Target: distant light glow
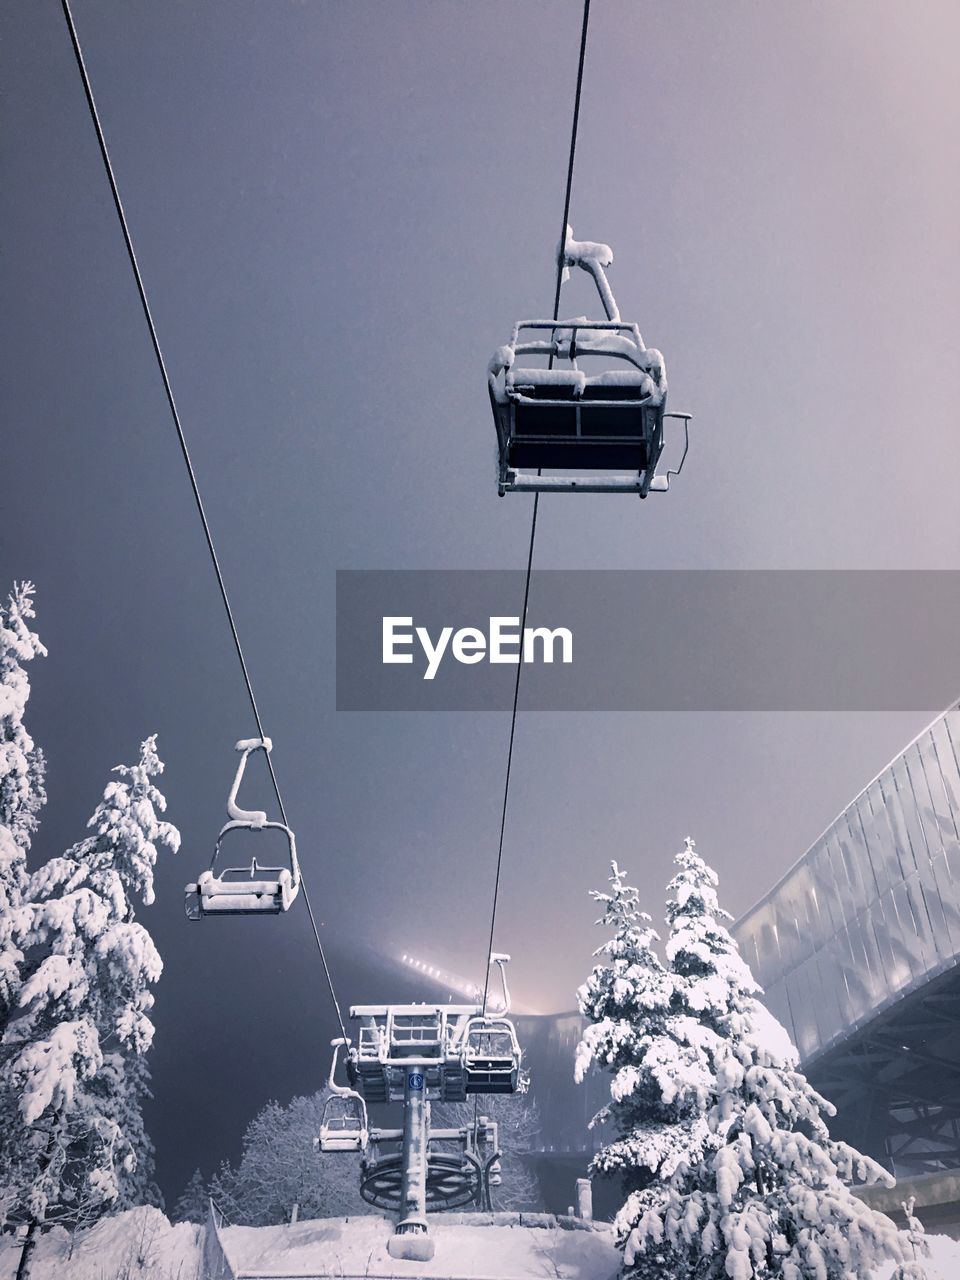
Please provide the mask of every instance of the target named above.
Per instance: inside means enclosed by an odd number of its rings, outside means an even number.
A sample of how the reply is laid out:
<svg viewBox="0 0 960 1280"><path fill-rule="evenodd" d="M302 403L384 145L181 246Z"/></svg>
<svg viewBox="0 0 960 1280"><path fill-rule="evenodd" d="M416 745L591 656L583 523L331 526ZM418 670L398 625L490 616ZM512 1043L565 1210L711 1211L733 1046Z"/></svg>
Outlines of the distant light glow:
<svg viewBox="0 0 960 1280"><path fill-rule="evenodd" d="M479 989L477 985L469 982L461 976L446 970L439 966L431 964L408 953L402 953L401 959L402 963L427 975L450 990L460 995L465 996L472 1000L478 1000Z"/></svg>

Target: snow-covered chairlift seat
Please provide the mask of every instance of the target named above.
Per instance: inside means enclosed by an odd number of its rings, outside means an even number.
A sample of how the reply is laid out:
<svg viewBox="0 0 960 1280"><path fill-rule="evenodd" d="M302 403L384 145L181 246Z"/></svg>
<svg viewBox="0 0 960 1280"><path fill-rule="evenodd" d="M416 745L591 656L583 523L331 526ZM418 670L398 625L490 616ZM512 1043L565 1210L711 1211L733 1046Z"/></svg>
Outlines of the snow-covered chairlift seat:
<svg viewBox="0 0 960 1280"><path fill-rule="evenodd" d="M509 343L499 348L488 365L488 386L498 439L498 487L501 495L509 491L544 491L633 492L642 496L669 488L669 474L676 474L684 464L686 448L676 471L660 477L655 472L664 446L664 418L680 418L684 424L685 440L690 415L666 413L667 383L663 359L658 350L644 347L638 325L622 322L603 269L613 258L608 245L574 241L569 230L563 256L565 267L580 266L594 277L606 314L606 320L531 320L516 323ZM544 364L540 368L519 357L534 355ZM627 469L628 475L598 474Z"/></svg>
<svg viewBox="0 0 960 1280"><path fill-rule="evenodd" d="M351 1091L344 1094L334 1094L326 1099L322 1116L318 1148L324 1152L359 1152L366 1149L369 1139L369 1128L365 1101L359 1094Z"/></svg>
<svg viewBox="0 0 960 1280"><path fill-rule="evenodd" d="M260 865L255 857L248 865L222 868L218 873L215 868L224 835L232 829L279 830L286 834L292 866L297 870L294 832L282 824L269 822L252 829L247 823L228 823L222 830L216 844L214 858L210 868L203 873L195 884L187 886L186 910L189 919L199 919L204 915L235 914L280 914L288 910L296 898L299 882L287 867Z"/></svg>
<svg viewBox="0 0 960 1280"><path fill-rule="evenodd" d="M349 1049L350 1043L349 1039L339 1038L331 1042L334 1051L328 1079L330 1094L325 1102L321 1118L320 1133L316 1144L321 1152L360 1152L366 1150L369 1140L369 1125L366 1104L362 1096L354 1090L337 1084L335 1079L339 1049L343 1047Z"/></svg>
<svg viewBox="0 0 960 1280"><path fill-rule="evenodd" d="M469 1020L463 1034L463 1062L466 1075L466 1094L511 1094L517 1092L520 1078L521 1052L513 1022L506 1018L480 1015Z"/></svg>
<svg viewBox="0 0 960 1280"><path fill-rule="evenodd" d="M295 836L292 830L283 823L268 821L265 812L243 810L237 803L237 793L249 753L261 749L268 753L272 748L270 738L239 741L235 746L242 754L227 804L229 819L219 833L210 866L195 882L186 886L185 908L188 919L198 920L206 916L280 914L288 910L297 896L300 881ZM239 830L263 832L270 830L281 831L286 839L288 866L262 866L254 856L247 865L224 868L218 872L217 865L224 839L230 833Z"/></svg>

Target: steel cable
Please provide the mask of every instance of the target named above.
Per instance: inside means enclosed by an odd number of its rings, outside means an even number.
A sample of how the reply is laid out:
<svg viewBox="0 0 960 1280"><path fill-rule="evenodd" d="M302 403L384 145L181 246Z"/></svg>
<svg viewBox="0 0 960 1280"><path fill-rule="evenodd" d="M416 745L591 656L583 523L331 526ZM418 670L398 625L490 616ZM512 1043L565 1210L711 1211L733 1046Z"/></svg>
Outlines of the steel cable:
<svg viewBox="0 0 960 1280"><path fill-rule="evenodd" d="M553 311L553 322L558 322L564 266L564 252L569 215L579 122L583 76L591 0L584 0L573 115L560 239L558 243L557 273ZM517 670L514 688L500 828L483 995L482 1012L486 1012L490 978L490 958L493 948L502 869L504 845L522 667L522 653L518 657ZM521 644L527 616L540 493L534 495L526 571L521 626ZM552 369L554 357L552 353L548 365Z"/></svg>

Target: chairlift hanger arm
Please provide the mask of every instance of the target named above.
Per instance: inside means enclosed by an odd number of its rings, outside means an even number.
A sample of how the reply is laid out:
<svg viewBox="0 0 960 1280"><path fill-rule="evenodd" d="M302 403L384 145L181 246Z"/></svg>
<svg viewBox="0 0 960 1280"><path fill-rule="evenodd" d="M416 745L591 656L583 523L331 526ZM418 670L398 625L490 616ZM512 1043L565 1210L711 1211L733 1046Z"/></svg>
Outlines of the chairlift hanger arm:
<svg viewBox="0 0 960 1280"><path fill-rule="evenodd" d="M573 240L572 229L567 224L565 240L561 254L561 258L564 270L574 266L578 266L592 276L609 322L620 322L620 314L604 268L612 262L613 255L608 246L591 242L577 242Z"/></svg>
<svg viewBox="0 0 960 1280"><path fill-rule="evenodd" d="M510 1012L511 1000L506 977L506 965L511 959L510 954L491 952L487 966L496 965L500 975L502 990L503 1009L500 1011L504 1016ZM489 988L487 984L482 1012L486 1015L486 997Z"/></svg>
<svg viewBox="0 0 960 1280"><path fill-rule="evenodd" d="M237 796L240 784L244 774L248 757L254 751L262 749L268 757L272 747L271 739L265 737L261 739L245 739L237 742L235 748L241 755L227 802L227 810L231 819L240 824L245 824L257 830L267 824L267 814L263 811L245 810L238 805Z"/></svg>
<svg viewBox="0 0 960 1280"><path fill-rule="evenodd" d="M339 1037L332 1040L333 1055L328 1080L328 1086L333 1093L342 1096L350 1095L353 1091L346 1086L341 1086L336 1083L335 1078L338 1061L338 1055L341 1047L349 1051L351 1043L350 1039L346 1037Z"/></svg>

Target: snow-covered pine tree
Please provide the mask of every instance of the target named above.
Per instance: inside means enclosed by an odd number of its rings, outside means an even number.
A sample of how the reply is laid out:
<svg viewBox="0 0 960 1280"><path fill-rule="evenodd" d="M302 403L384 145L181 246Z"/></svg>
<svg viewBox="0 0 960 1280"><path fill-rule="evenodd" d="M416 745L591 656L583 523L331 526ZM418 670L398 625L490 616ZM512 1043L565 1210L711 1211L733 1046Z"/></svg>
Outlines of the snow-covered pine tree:
<svg viewBox="0 0 960 1280"><path fill-rule="evenodd" d="M118 1047L103 1054L103 1067L91 1087L102 1113L117 1123L134 1158L118 1168L118 1195L110 1207L112 1213L145 1205L164 1209L163 1196L155 1180L155 1147L145 1127L142 1107L145 1100L151 1098L149 1062L144 1054L125 1052Z"/></svg>
<svg viewBox="0 0 960 1280"><path fill-rule="evenodd" d="M717 878L689 841L676 859L677 874L669 886L667 965L675 983L672 1007L681 1018L695 1018L704 1032L702 1043L714 1076L702 1109L710 1134L698 1159L683 1160L628 1197L615 1223L630 1280L661 1280L665 1273L696 1280L839 1280L868 1275L885 1261L894 1260L901 1280L924 1276L911 1242L887 1217L868 1208L851 1193L850 1184L892 1180L879 1166L850 1147L830 1139L825 1119L834 1108L814 1091L797 1067L797 1055L783 1028L757 1000L760 993L727 928L716 896ZM673 1090L668 1071L663 1076L665 1102ZM684 1081L687 1073L678 1062L678 1079Z"/></svg>
<svg viewBox="0 0 960 1280"><path fill-rule="evenodd" d="M26 730L23 717L31 689L24 664L47 652L29 625L34 616L32 583L15 584L5 604L0 604L0 1035L17 994L22 955L13 937L13 911L20 906L27 881L26 857L38 820L39 811L45 801L43 756Z"/></svg>
<svg viewBox="0 0 960 1280"><path fill-rule="evenodd" d="M209 1195L218 1209L229 1223L241 1223L246 1225L246 1221L240 1201L233 1195L238 1179L237 1171L233 1168L229 1160L223 1159L211 1178L208 1189ZM239 1188L239 1193L242 1198L242 1188Z"/></svg>
<svg viewBox="0 0 960 1280"><path fill-rule="evenodd" d="M208 1216L209 1194L206 1183L200 1169L196 1168L176 1203L173 1210L172 1221L176 1223L189 1222L200 1225L205 1222Z"/></svg>
<svg viewBox="0 0 960 1280"><path fill-rule="evenodd" d="M134 899L153 902L153 870L159 846L175 852L180 842L176 828L158 817L166 803L153 780L163 769L152 737L143 742L138 764L118 767L90 821L93 834L31 875L22 905L14 914L14 938L24 955L23 980L3 1038L0 1086L9 1121L3 1138L3 1168L11 1180L4 1218L30 1224L30 1240L37 1225L57 1221L79 1224L99 1216L122 1196L124 1180L135 1173L137 1126L129 1121L143 1077L126 1066L149 1049L153 1035L151 986L160 977L161 960L147 930L135 920Z"/></svg>
<svg viewBox="0 0 960 1280"><path fill-rule="evenodd" d="M610 893L593 892L593 898L604 905L604 914L598 922L611 936L594 954L604 958L577 993L580 1010L589 1020L576 1053L575 1075L580 1082L593 1066L612 1073L610 1102L591 1123L612 1127L618 1136L604 1146L591 1163L591 1174L621 1175L625 1193L642 1189L656 1176L667 1176L681 1163L698 1159L711 1138L705 1115L713 1084L710 1036L678 999L678 982L653 949L659 938L648 915L640 910L638 890L625 882L624 872L613 862Z"/></svg>

